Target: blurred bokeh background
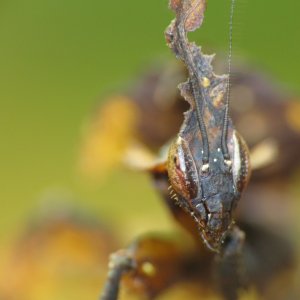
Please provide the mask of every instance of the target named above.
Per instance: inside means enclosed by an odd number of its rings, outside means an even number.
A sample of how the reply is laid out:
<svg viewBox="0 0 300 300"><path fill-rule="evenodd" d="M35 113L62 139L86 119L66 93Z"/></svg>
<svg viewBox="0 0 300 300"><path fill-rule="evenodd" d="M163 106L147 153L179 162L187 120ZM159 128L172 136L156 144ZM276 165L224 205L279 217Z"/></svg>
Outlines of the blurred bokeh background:
<svg viewBox="0 0 300 300"><path fill-rule="evenodd" d="M87 178L79 171L78 160L85 123L97 106L106 95L124 88L145 68L157 59L166 60L173 57L165 43L163 32L173 16L167 8L167 0L138 1L54 0L0 0L0 94L1 103L0 116L0 135L2 139L0 149L0 197L1 201L0 238L1 266L5 265L15 240L26 230L28 223L58 207L71 207L100 221L113 231L120 244L125 243L138 234L150 230L167 230L172 228L173 224L148 180L147 175L127 171L121 168L98 181ZM233 36L234 58L241 58L265 71L279 84L296 94L300 92L300 50L299 17L300 3L293 0L281 1L237 0ZM226 55L228 41L229 1L210 1L203 28L190 36L207 50ZM49 299L40 295L29 299ZM55 299L66 299L57 295ZM96 299L91 296L84 299Z"/></svg>

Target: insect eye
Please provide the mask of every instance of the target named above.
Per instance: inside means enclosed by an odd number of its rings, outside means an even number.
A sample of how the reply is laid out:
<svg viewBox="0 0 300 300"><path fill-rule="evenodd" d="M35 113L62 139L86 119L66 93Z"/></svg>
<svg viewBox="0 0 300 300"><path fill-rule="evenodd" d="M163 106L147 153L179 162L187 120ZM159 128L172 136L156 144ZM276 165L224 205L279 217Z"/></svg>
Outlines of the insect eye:
<svg viewBox="0 0 300 300"><path fill-rule="evenodd" d="M168 173L170 182L174 190L180 195L186 199L192 199L196 197L199 189L198 184L198 177L196 167L189 149L184 140L179 137L171 146L169 151L168 164Z"/></svg>
<svg viewBox="0 0 300 300"><path fill-rule="evenodd" d="M247 146L245 142L238 132L235 131L234 136L234 153L232 167L232 171L235 184L236 188L239 192L242 192L245 188L246 187L249 180L251 174L250 167L249 151Z"/></svg>

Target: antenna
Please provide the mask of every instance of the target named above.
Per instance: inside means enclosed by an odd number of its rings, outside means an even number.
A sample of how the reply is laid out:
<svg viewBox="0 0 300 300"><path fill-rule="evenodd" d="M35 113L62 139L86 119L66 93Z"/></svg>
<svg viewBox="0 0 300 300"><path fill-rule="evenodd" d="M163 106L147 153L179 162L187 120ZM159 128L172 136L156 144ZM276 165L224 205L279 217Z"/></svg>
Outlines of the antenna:
<svg viewBox="0 0 300 300"><path fill-rule="evenodd" d="M230 159L228 151L227 143L228 125L228 115L230 98L231 78L231 74L232 52L232 48L233 40L232 36L233 30L233 18L235 6L235 0L231 0L230 14L229 27L229 43L228 64L228 72L227 85L227 89L224 116L222 134L222 139L221 143L222 151L225 162L228 162L230 165Z"/></svg>

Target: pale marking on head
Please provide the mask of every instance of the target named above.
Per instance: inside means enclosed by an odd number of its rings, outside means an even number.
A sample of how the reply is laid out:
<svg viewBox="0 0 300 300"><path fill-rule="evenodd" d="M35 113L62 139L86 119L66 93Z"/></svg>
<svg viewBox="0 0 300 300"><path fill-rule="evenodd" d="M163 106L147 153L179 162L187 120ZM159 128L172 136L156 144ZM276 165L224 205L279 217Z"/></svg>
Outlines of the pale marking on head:
<svg viewBox="0 0 300 300"><path fill-rule="evenodd" d="M184 152L182 148L178 148L178 160L180 167L181 170L183 170L181 171L185 173L186 171L186 165L184 156ZM182 141L181 137L179 142L181 143ZM177 144L180 145L182 144Z"/></svg>
<svg viewBox="0 0 300 300"><path fill-rule="evenodd" d="M204 172L208 171L209 168L209 164L204 164L201 169L202 172Z"/></svg>
<svg viewBox="0 0 300 300"><path fill-rule="evenodd" d="M211 83L210 82L210 81L207 77L203 77L202 82L201 80L201 85L205 88L209 87Z"/></svg>
<svg viewBox="0 0 300 300"><path fill-rule="evenodd" d="M233 166L232 165L232 161L230 160L224 160L224 163L229 167Z"/></svg>
<svg viewBox="0 0 300 300"><path fill-rule="evenodd" d="M233 165L232 167L233 177L236 185L236 180L238 177L238 173L241 167L241 161L240 150L240 146L237 138L236 131L234 131L233 134L233 148L234 146L233 153Z"/></svg>
<svg viewBox="0 0 300 300"><path fill-rule="evenodd" d="M183 144L182 143L182 139L179 135L176 141L176 144L179 145Z"/></svg>
<svg viewBox="0 0 300 300"><path fill-rule="evenodd" d="M215 96L213 102L213 106L218 109L222 105L223 97L224 94L222 92L218 92L220 93L216 95L218 96Z"/></svg>

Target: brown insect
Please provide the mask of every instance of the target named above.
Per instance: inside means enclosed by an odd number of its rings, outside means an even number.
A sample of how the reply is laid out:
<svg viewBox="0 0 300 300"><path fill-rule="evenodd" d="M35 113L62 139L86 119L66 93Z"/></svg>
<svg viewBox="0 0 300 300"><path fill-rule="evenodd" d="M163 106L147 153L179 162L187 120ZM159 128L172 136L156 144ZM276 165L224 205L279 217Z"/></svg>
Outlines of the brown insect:
<svg viewBox="0 0 300 300"><path fill-rule="evenodd" d="M150 171L158 189L162 194L172 213L182 226L192 233L197 242L197 252L183 253L173 242L154 237L148 237L140 239L124 250L112 254L108 278L100 300L113 300L118 298L120 280L128 272L127 283L144 292L149 298L153 298L172 283L182 278L201 278L202 282L214 280L220 292L225 299L238 299L238 291L250 283L259 284L255 277L259 268L253 268L247 259L256 252L266 255L266 250L258 244L252 254L251 243L254 239L263 239L270 247L278 242L277 237L254 226L243 225L247 236L234 222L234 212L250 177L249 155L247 146L240 134L235 130L228 114L230 94L230 75L217 76L214 72L211 64L213 56L203 54L195 44L188 41L187 33L201 26L206 4L204 0L170 0L170 8L176 12L176 18L166 30L167 43L177 57L183 61L188 71L189 77L188 81L180 85L181 94L188 102L191 108L184 114L184 121L178 134L170 147L167 162L153 167ZM285 257L289 250L284 253L278 252L278 257ZM205 270L212 270L215 275L207 274ZM267 282L269 274L265 273L265 279ZM271 265L270 270L277 267Z"/></svg>
<svg viewBox="0 0 300 300"><path fill-rule="evenodd" d="M177 17L167 29L166 36L169 46L179 58L183 60L188 70L190 77L186 83L180 85L181 94L190 103L191 107L189 111L185 113L185 120L176 139L170 148L167 167L170 183L176 194L178 203L194 218L203 241L210 250L220 252L226 235L233 234L237 244L242 243L243 235L234 224L232 215L243 190L247 183L250 173L248 151L246 144L234 128L228 114L228 87L229 81L228 76L219 76L213 73L211 63L214 56L204 55L196 45L188 42L186 34L201 25L206 1L191 2L186 0L179 3L171 2L171 8L175 10Z"/></svg>

